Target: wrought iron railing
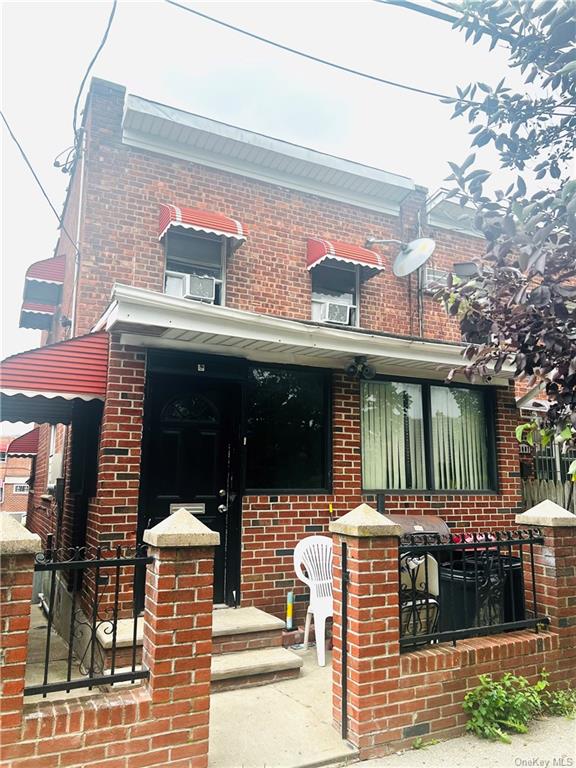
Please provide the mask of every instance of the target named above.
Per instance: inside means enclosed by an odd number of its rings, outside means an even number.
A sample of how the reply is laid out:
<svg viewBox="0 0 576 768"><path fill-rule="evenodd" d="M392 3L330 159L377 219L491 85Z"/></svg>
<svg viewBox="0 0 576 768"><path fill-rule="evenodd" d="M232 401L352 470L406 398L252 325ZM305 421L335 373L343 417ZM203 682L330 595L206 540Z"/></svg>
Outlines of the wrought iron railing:
<svg viewBox="0 0 576 768"><path fill-rule="evenodd" d="M36 556L35 571L47 574L47 598L43 603L47 621L44 631L43 640L41 683L25 686L24 695L46 694L53 692L112 685L122 682L135 682L149 677L149 671L143 667L138 657L138 615L134 601L134 586L137 572L153 560L142 545L134 547L82 547L53 549L53 538L49 535L46 550ZM52 651L57 643L61 648L63 640L64 654L56 660Z"/></svg>
<svg viewBox="0 0 576 768"><path fill-rule="evenodd" d="M535 559L535 547L544 543L539 530L532 529L505 532L439 535L422 533L403 535L399 549L400 616L400 650L413 649L427 643L450 641L471 637L527 628L538 630L538 625L550 623L548 618L538 613Z"/></svg>

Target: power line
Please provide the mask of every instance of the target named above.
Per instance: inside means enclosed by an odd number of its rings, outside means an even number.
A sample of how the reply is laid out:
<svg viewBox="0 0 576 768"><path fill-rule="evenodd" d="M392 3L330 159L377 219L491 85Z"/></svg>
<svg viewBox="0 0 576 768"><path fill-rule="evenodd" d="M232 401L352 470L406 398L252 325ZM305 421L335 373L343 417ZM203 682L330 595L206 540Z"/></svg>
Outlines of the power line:
<svg viewBox="0 0 576 768"><path fill-rule="evenodd" d="M77 129L77 121L79 104L84 86L92 68L105 44L108 37L117 6L117 0L114 0L112 8L104 34L100 43L88 66L80 85L79 91L75 102L73 116L73 130L76 143Z"/></svg>
<svg viewBox="0 0 576 768"><path fill-rule="evenodd" d="M333 62L269 39L182 4L174 0L164 0L169 4L251 38L285 51L350 74L404 90L441 99L453 99L454 97L386 79ZM459 101L471 104L477 104L474 102L460 99Z"/></svg>
<svg viewBox="0 0 576 768"><path fill-rule="evenodd" d="M59 227L69 239L77 254L80 254L75 242L67 231L63 224L62 220L56 209L50 199L39 178L29 160L23 148L11 128L3 112L0 109L0 114L10 136L16 145L21 155L33 176L44 197L48 203L52 211L56 217L59 223Z"/></svg>

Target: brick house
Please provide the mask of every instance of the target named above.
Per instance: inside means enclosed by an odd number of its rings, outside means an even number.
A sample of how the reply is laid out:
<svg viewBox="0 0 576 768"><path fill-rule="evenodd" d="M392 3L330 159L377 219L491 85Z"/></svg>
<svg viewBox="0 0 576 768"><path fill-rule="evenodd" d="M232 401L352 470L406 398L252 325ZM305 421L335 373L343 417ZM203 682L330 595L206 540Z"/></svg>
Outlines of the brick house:
<svg viewBox="0 0 576 768"><path fill-rule="evenodd" d="M29 484L37 451L38 429L35 429L19 437L4 436L0 438L0 514L9 513L21 522L25 522L30 492Z"/></svg>
<svg viewBox="0 0 576 768"><path fill-rule="evenodd" d="M21 324L43 330L43 347L3 361L3 418L37 422L40 429L34 488L28 511L28 527L43 536L56 531L61 544L112 544L140 541L143 531L183 505L222 535L215 559L215 603L254 605L282 617L288 590L295 589L300 609L306 597L293 578L292 551L299 538L328 530L329 523L363 501L384 504L388 512L441 515L453 529L508 528L521 505L514 391L504 370L486 383L470 386L461 376L451 388L444 383L448 371L462 362L459 329L427 292L427 281L481 255L484 247L457 205L403 177L273 139L127 94L119 85L94 79L83 118L84 151L71 176L63 219L67 231L77 237L79 257L63 234L53 257L34 264L27 274ZM367 238L408 242L420 236L433 237L437 246L426 270L398 278L391 269L399 244L366 245ZM47 490L57 476L66 478L63 499Z"/></svg>

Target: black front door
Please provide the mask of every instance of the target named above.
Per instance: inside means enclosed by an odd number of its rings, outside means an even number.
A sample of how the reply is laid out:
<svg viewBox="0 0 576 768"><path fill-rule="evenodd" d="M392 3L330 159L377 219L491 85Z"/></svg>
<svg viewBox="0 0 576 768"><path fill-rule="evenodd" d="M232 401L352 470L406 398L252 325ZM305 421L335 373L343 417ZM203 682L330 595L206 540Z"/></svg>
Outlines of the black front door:
<svg viewBox="0 0 576 768"><path fill-rule="evenodd" d="M146 403L142 494L140 513L140 538L144 528L155 525L181 506L185 506L205 524L220 534L220 543L215 552L214 575L214 603L236 604L239 599L240 524L241 508L240 461L240 384L216 379L206 380L191 376L160 373L150 373Z"/></svg>

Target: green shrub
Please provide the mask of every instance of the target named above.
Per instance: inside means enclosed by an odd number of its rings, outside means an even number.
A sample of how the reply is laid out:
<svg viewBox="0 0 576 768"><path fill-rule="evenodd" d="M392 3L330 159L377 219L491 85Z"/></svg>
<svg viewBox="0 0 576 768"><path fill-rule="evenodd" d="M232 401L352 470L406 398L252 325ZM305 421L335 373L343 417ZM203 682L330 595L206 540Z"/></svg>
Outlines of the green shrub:
<svg viewBox="0 0 576 768"><path fill-rule="evenodd" d="M523 677L507 673L499 680L493 680L490 675L479 675L480 685L466 694L463 705L470 718L467 724L467 730L482 738L510 742L509 732L523 733L527 732L530 721L543 714L573 716L576 712L576 691L572 690L552 691L548 690L547 674L543 671L540 678L533 686Z"/></svg>

